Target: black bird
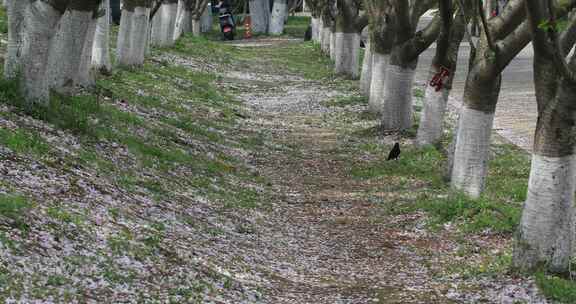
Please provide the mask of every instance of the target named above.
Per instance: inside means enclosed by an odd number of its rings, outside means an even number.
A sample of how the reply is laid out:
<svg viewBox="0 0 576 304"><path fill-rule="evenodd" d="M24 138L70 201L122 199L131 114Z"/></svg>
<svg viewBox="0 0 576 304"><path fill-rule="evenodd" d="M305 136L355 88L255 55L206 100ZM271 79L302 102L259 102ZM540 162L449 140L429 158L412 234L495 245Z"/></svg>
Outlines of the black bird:
<svg viewBox="0 0 576 304"><path fill-rule="evenodd" d="M400 148L399 143L395 143L394 146L390 152L388 156L387 161L392 160L398 159L399 156L401 151Z"/></svg>
<svg viewBox="0 0 576 304"><path fill-rule="evenodd" d="M310 41L312 38L312 27L310 26L309 25L305 33L304 37L304 41Z"/></svg>

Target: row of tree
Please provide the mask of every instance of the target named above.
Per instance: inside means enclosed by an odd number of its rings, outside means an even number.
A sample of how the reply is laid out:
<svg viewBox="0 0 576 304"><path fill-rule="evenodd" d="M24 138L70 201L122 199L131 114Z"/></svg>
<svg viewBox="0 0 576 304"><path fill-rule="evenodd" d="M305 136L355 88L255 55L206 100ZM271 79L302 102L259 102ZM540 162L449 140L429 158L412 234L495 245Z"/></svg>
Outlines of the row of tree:
<svg viewBox="0 0 576 304"><path fill-rule="evenodd" d="M449 154L448 176L452 187L472 197L479 197L483 191L487 174L491 133L501 82L501 73L519 52L532 42L534 50L534 77L538 109L538 117L527 196L514 247L514 266L524 270L533 270L543 266L554 272L567 272L575 245L575 215L574 195L576 188L575 126L576 122L576 55L568 55L576 42L576 14L570 13L576 5L576 1L532 0L486 1L472 0L307 0L312 13L313 39L318 42L325 53L334 59L336 72L353 77L359 76L359 45L360 33L367 23L368 40L360 77L361 90L368 96L370 111L380 114L382 127L386 130L404 130L413 127L412 89L415 71L420 54L436 41L436 51L431 67L416 141L417 145L438 145L442 136L444 116L456 68L459 47L464 41L472 47L462 103ZM418 31L422 16L431 9L438 9L437 13ZM479 40L472 36L471 29L474 24L480 26Z"/></svg>
<svg viewBox="0 0 576 304"><path fill-rule="evenodd" d="M85 0L81 1L65 0L4 0L8 18L8 44L4 72L6 78L19 80L23 94L27 102L44 104L48 103L50 90L66 93L78 86L93 86L95 73L109 73L112 68L110 52L110 0ZM116 65L132 67L142 65L149 46L171 46L183 32L192 32L196 34L208 30L211 26L210 13L205 9L209 0L124 0L116 49Z"/></svg>

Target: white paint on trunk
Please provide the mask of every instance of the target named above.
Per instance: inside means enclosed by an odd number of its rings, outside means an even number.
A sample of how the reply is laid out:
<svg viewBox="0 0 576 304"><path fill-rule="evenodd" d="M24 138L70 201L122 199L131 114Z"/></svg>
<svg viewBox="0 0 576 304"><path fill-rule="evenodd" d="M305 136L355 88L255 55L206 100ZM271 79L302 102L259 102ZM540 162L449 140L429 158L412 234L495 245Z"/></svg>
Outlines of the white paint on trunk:
<svg viewBox="0 0 576 304"><path fill-rule="evenodd" d="M360 35L357 33L348 33L336 32L335 37L335 69L336 73L345 75L355 79L358 77L360 42Z"/></svg>
<svg viewBox="0 0 576 304"><path fill-rule="evenodd" d="M322 29L321 44L321 48L325 55L329 55L330 54L330 50L331 32L330 27L324 26Z"/></svg>
<svg viewBox="0 0 576 304"><path fill-rule="evenodd" d="M270 15L269 4L268 0L249 0L249 6L252 22L252 32L256 34L259 33L267 33L268 28L270 19Z"/></svg>
<svg viewBox="0 0 576 304"><path fill-rule="evenodd" d="M279 35L283 33L284 29L285 18L288 14L288 6L286 0L275 0L273 6L272 16L271 17L269 27L269 33L273 35Z"/></svg>
<svg viewBox="0 0 576 304"><path fill-rule="evenodd" d="M177 11L175 24L174 31L174 36L173 38L175 41L179 39L183 32L183 25L185 14L186 13L185 4L184 0L179 0L177 4Z"/></svg>
<svg viewBox="0 0 576 304"><path fill-rule="evenodd" d="M181 29L182 33L191 33L192 31L192 22L191 18L192 14L190 10L184 9L184 10L181 17L182 18L181 23Z"/></svg>
<svg viewBox="0 0 576 304"><path fill-rule="evenodd" d="M192 19L191 17L192 25L192 31L193 35L197 37L201 35L201 20L193 17Z"/></svg>
<svg viewBox="0 0 576 304"><path fill-rule="evenodd" d="M330 41L329 46L330 50L329 51L329 55L330 59L334 61L335 60L336 46L336 36L334 31L330 30Z"/></svg>
<svg viewBox="0 0 576 304"><path fill-rule="evenodd" d="M462 104L460 114L453 164L451 182L452 187L465 193L474 198L479 197L484 187L485 181L485 177L487 173L490 143L490 139L493 123L494 113L487 113L471 109Z"/></svg>
<svg viewBox="0 0 576 304"><path fill-rule="evenodd" d="M389 55L376 52L374 52L373 57L372 76L371 81L369 99L369 111L373 113L381 113L383 105L384 97L384 93L386 82L387 71L389 63Z"/></svg>
<svg viewBox="0 0 576 304"><path fill-rule="evenodd" d="M209 2L203 13L201 17L201 32L206 33L206 32L210 32L212 28L212 21L213 23L211 9L212 11L211 5Z"/></svg>
<svg viewBox="0 0 576 304"><path fill-rule="evenodd" d="M427 85L424 101L423 108L421 115L419 127L417 132L416 145L421 146L428 145L437 143L441 139L443 132L443 128L444 116L450 91L445 86L438 92L434 86Z"/></svg>
<svg viewBox="0 0 576 304"><path fill-rule="evenodd" d="M575 214L574 195L576 188L576 155L560 157L549 157L533 154L527 196L519 228L520 244L514 251L520 250L523 252L515 252L515 256L522 256L522 262L528 264L532 268L543 262L553 271L564 272L568 271L573 245L575 226L574 218Z"/></svg>
<svg viewBox="0 0 576 304"><path fill-rule="evenodd" d="M372 80L373 56L370 39L368 40L365 46L365 51L364 56L360 78L360 89L362 93L366 96L370 96L370 88Z"/></svg>
<svg viewBox="0 0 576 304"><path fill-rule="evenodd" d="M319 29L320 23L318 18L316 18L312 17L311 21L312 33L312 41L317 42L319 42Z"/></svg>
<svg viewBox="0 0 576 304"><path fill-rule="evenodd" d="M29 2L21 0L11 0L4 3L7 5L8 31L8 39L4 69L4 76L7 78L15 78L21 71L22 48L24 44L25 18L25 13Z"/></svg>
<svg viewBox="0 0 576 304"><path fill-rule="evenodd" d="M109 0L104 0L102 4L102 8L106 13L98 19L97 24L94 41L92 52L92 66L95 70L107 72L110 72L112 68L111 63L109 41L110 15L110 9Z"/></svg>
<svg viewBox="0 0 576 304"><path fill-rule="evenodd" d="M94 21L92 11L67 10L62 17L58 29L58 31L51 44L48 65L48 75L51 88L64 93L69 92L76 84L81 69L80 67L84 62L89 66L91 61L87 61L82 55L91 56L91 50L89 55L85 53L87 43L93 43L93 40L87 41L93 39L93 35L88 33L92 30L95 31L95 19ZM90 44L90 50L93 45Z"/></svg>
<svg viewBox="0 0 576 304"><path fill-rule="evenodd" d="M93 72L92 65L93 48L94 46L96 31L98 19L90 19L89 27L85 39L79 66L78 71L74 78L74 85L77 85L85 87L93 86L95 83L95 76Z"/></svg>
<svg viewBox="0 0 576 304"><path fill-rule="evenodd" d="M132 66L138 66L143 64L148 40L149 28L149 20L150 8L142 7L136 7L133 12L125 10L122 11L121 21L117 46L117 62L119 65Z"/></svg>
<svg viewBox="0 0 576 304"><path fill-rule="evenodd" d="M412 125L413 121L412 112L412 90L415 73L415 69L402 67L394 65L388 65L387 71L382 113L382 126L384 130L402 130L409 129Z"/></svg>
<svg viewBox="0 0 576 304"><path fill-rule="evenodd" d="M60 21L62 15L50 5L43 1L36 1L28 6L25 13L25 20L26 34L22 51L22 56L23 76L22 83L25 99L29 102L36 102L46 104L49 99L49 87L47 77L47 73L50 45L56 32L58 22Z"/></svg>
<svg viewBox="0 0 576 304"><path fill-rule="evenodd" d="M175 41L174 38L175 27L178 10L178 3L163 3L160 7L157 12L153 18L152 22L151 35L151 45L156 46L165 47L173 45Z"/></svg>

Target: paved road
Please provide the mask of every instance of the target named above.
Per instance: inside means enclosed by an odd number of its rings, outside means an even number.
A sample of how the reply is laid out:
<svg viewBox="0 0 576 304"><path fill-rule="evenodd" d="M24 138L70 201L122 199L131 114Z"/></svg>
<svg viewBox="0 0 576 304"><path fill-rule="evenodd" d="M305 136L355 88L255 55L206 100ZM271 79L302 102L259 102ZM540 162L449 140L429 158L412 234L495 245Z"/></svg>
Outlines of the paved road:
<svg viewBox="0 0 576 304"><path fill-rule="evenodd" d="M534 132L537 116L537 107L534 93L532 60L533 54L531 45L529 45L513 60L503 73L502 87L496 113L494 128L498 133L513 143L529 151L531 150ZM463 97L464 83L466 76L470 49L468 43L463 43L460 51L456 76L453 90L451 94L451 103L455 104L459 104ZM432 59L435 53L435 46L433 46L421 55L418 67L416 78L417 85L424 86Z"/></svg>

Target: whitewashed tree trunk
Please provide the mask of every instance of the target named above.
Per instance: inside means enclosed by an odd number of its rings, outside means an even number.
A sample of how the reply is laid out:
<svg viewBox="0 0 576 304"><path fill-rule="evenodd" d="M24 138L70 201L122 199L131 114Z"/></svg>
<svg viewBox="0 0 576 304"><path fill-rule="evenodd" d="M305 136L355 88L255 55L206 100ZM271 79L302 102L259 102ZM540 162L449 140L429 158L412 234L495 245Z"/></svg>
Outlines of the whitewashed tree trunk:
<svg viewBox="0 0 576 304"><path fill-rule="evenodd" d="M8 29L8 41L4 69L4 76L7 78L15 78L21 71L22 49L24 45L25 21L25 13L30 1L24 0L10 0L4 2L7 7Z"/></svg>
<svg viewBox="0 0 576 304"><path fill-rule="evenodd" d="M335 32L335 73L345 75L353 79L359 78L359 62L360 40L360 35L357 33L351 33Z"/></svg>
<svg viewBox="0 0 576 304"><path fill-rule="evenodd" d="M212 25L213 19L212 21L211 5L209 2L203 13L201 17L201 32L203 33L210 32L212 29Z"/></svg>
<svg viewBox="0 0 576 304"><path fill-rule="evenodd" d="M192 31L192 13L190 10L186 9L185 9L182 15L182 25L181 23L182 28L183 29L181 29L183 33L191 33Z"/></svg>
<svg viewBox="0 0 576 304"><path fill-rule="evenodd" d="M176 2L173 3L170 2L166 3L162 3L162 4L153 18L152 22L151 35L151 39L150 41L152 46L156 46L163 47L172 46L174 42L176 19L178 11L178 3Z"/></svg>
<svg viewBox="0 0 576 304"><path fill-rule="evenodd" d="M92 52L92 67L96 70L105 73L111 72L112 68L110 53L109 38L110 21L111 15L110 9L109 0L104 0L102 6L104 10L105 14L98 19L96 29L93 47Z"/></svg>
<svg viewBox="0 0 576 304"><path fill-rule="evenodd" d="M381 54L375 51L373 55L372 75L371 79L369 99L369 111L373 113L381 113L383 108L384 94L386 83L387 69L388 69L390 54Z"/></svg>
<svg viewBox="0 0 576 304"><path fill-rule="evenodd" d="M525 202L518 235L517 248L515 248L515 259L519 259L516 263L520 262L526 265L537 265L541 263L547 263L547 269L558 272L564 272L569 269L570 259L574 243L575 216L574 195L576 188L576 156L572 155L560 157L549 157L533 154L529 181L527 198Z"/></svg>
<svg viewBox="0 0 576 304"><path fill-rule="evenodd" d="M279 35L283 33L285 20L288 14L288 9L287 0L275 0L273 5L273 9L269 27L269 33L273 35Z"/></svg>
<svg viewBox="0 0 576 304"><path fill-rule="evenodd" d="M313 26L313 31L312 33L313 37L312 40L320 44L322 40L322 37L323 23L321 18L316 18L316 25L315 29Z"/></svg>
<svg viewBox="0 0 576 304"><path fill-rule="evenodd" d="M434 144L438 142L441 138L443 133L443 128L444 116L450 91L446 86L442 87L439 91L434 87L427 85L425 94L425 98L421 115L420 122L417 134L416 143L419 146Z"/></svg>
<svg viewBox="0 0 576 304"><path fill-rule="evenodd" d="M64 93L70 92L76 84L76 80L79 79L80 67L85 60L83 57L87 41L93 35L89 35L90 30L95 30L95 23L93 11L67 10L62 17L58 30L51 46L48 68L50 80L50 86L57 91ZM88 66L91 61L87 61ZM88 42L90 44L93 40Z"/></svg>
<svg viewBox="0 0 576 304"><path fill-rule="evenodd" d="M334 61L335 60L336 46L336 36L334 31L330 30L330 35L329 46L330 50L329 51L329 55L330 59Z"/></svg>
<svg viewBox="0 0 576 304"><path fill-rule="evenodd" d="M485 178L488 167L490 140L494 116L494 113L488 113L472 109L463 104L460 111L460 116L453 163L451 182L452 187L456 189L464 192L468 195L475 198L479 197L483 190L485 183Z"/></svg>
<svg viewBox="0 0 576 304"><path fill-rule="evenodd" d="M382 126L384 130L402 130L409 129L412 125L413 121L412 112L412 90L415 73L415 68L405 68L390 64L387 69L386 82L384 94L384 98L382 112Z"/></svg>
<svg viewBox="0 0 576 304"><path fill-rule="evenodd" d="M98 20L93 18L92 18L90 22L89 26L84 43L78 71L74 79L74 85L77 85L85 87L89 87L95 85L95 80L94 69L92 69L93 54L93 50L95 42L95 38Z"/></svg>
<svg viewBox="0 0 576 304"><path fill-rule="evenodd" d="M322 35L321 40L322 38L321 44L321 48L325 55L329 55L330 53L331 32L331 31L329 26L324 26L322 30Z"/></svg>
<svg viewBox="0 0 576 304"><path fill-rule="evenodd" d="M173 38L175 41L179 39L183 32L183 28L184 26L183 24L186 10L185 8L185 4L184 0L179 0L178 3L178 7L176 17L174 32L174 38Z"/></svg>
<svg viewBox="0 0 576 304"><path fill-rule="evenodd" d="M311 33L312 35L311 40L315 42L319 42L318 35L319 37L318 33L319 19L314 17L312 17L311 20Z"/></svg>
<svg viewBox="0 0 576 304"><path fill-rule="evenodd" d="M49 100L49 83L47 77L47 71L50 45L56 32L58 23L62 17L61 13L45 2L41 1L36 1L29 5L26 10L25 17L26 23L25 42L22 51L22 56L23 78L22 83L24 95L27 102L36 103L47 104Z"/></svg>
<svg viewBox="0 0 576 304"><path fill-rule="evenodd" d="M373 57L373 53L372 46L370 40L368 40L365 46L365 50L361 73L360 76L360 89L362 93L366 96L370 96L370 88L372 79Z"/></svg>
<svg viewBox="0 0 576 304"><path fill-rule="evenodd" d="M149 20L150 8L144 7L137 7L132 11L124 9L122 11L121 23L118 36L117 51L118 64L126 66L139 66L143 64L145 52L147 46L149 30Z"/></svg>
<svg viewBox="0 0 576 304"><path fill-rule="evenodd" d="M195 37L201 36L201 20L193 17L191 18L192 24L192 32Z"/></svg>
<svg viewBox="0 0 576 304"><path fill-rule="evenodd" d="M251 14L252 24L252 31L254 34L267 33L269 25L270 19L270 9L268 0L249 0L249 6Z"/></svg>

